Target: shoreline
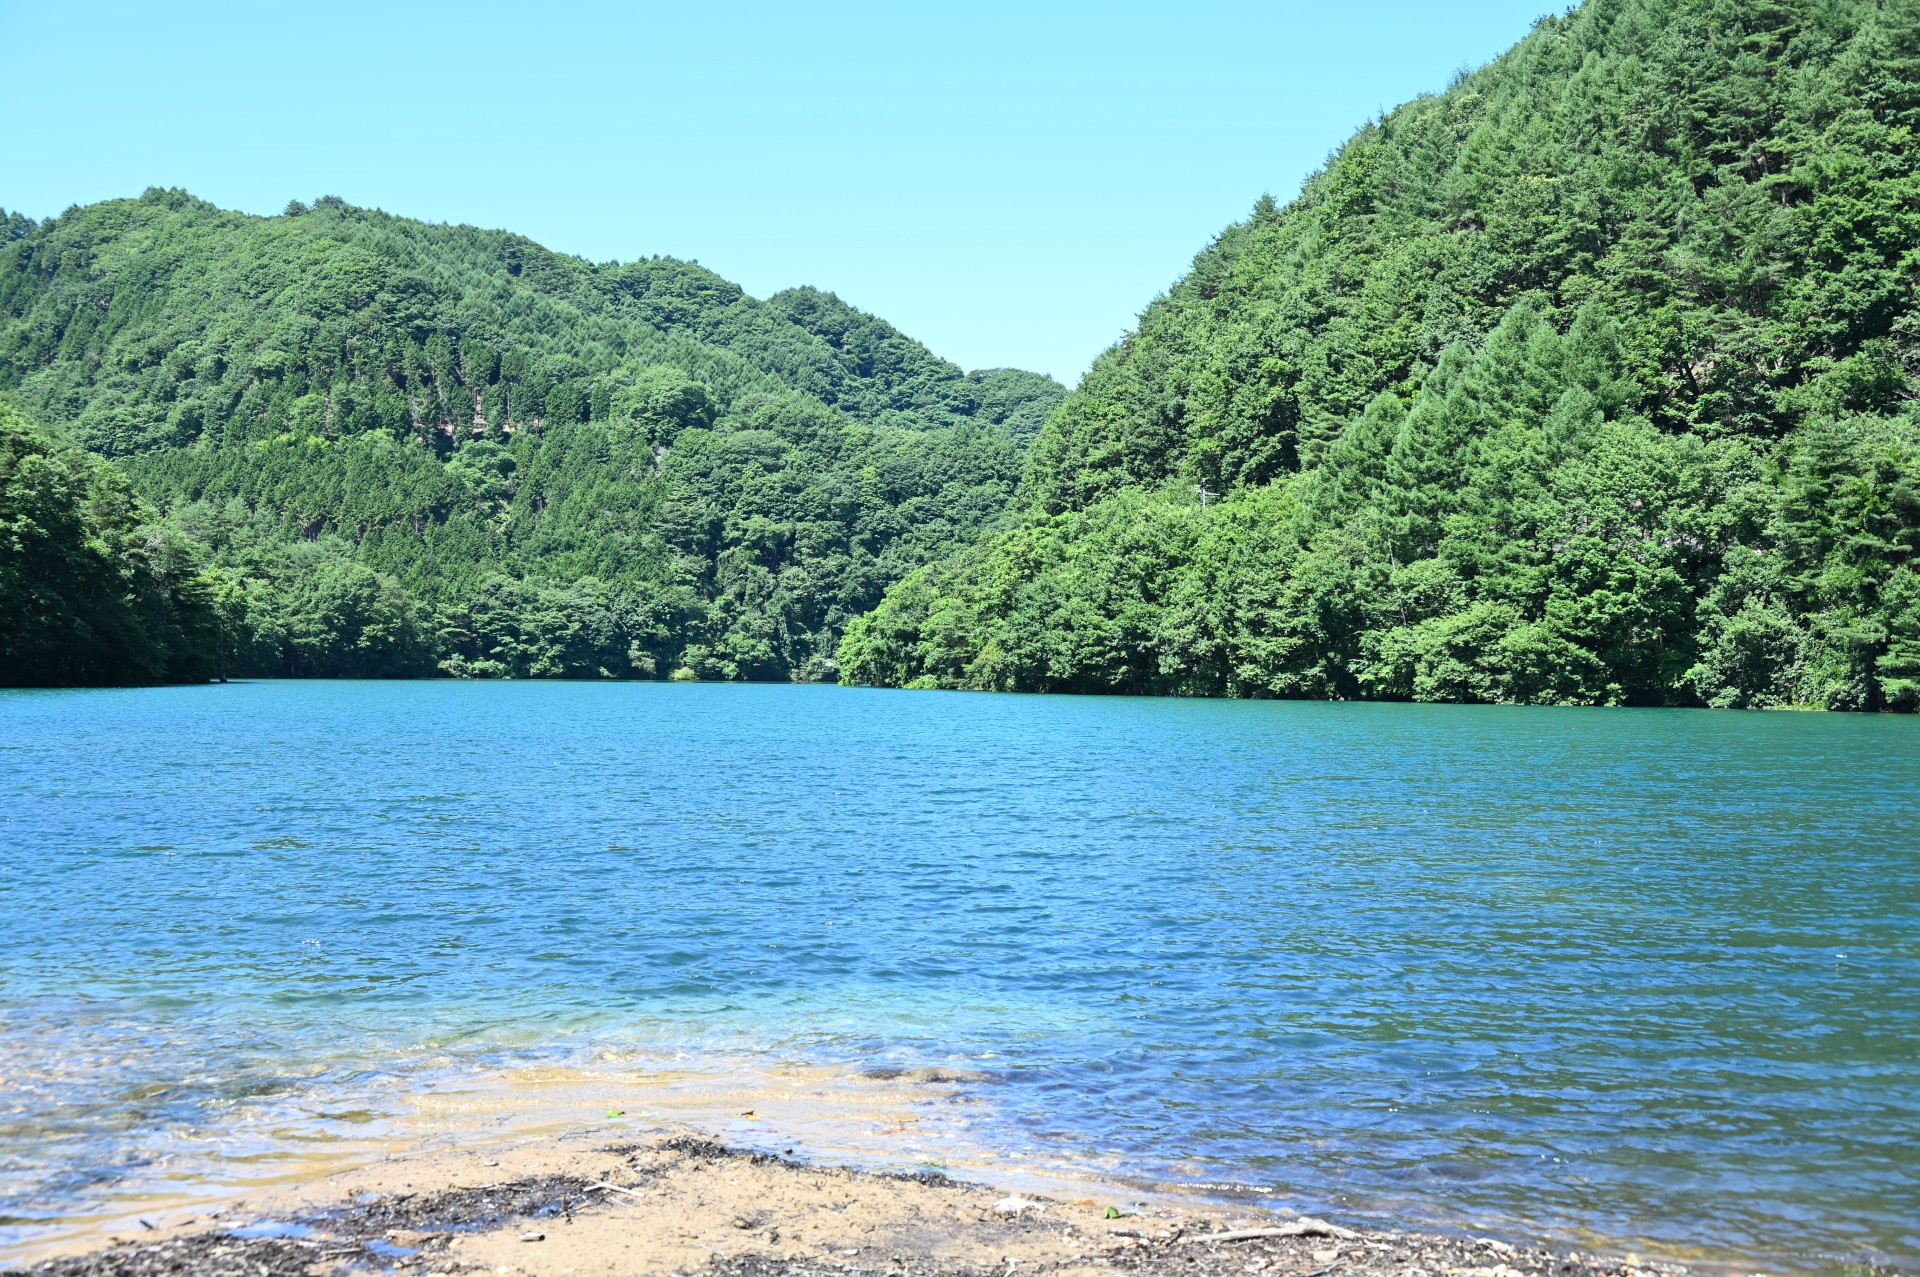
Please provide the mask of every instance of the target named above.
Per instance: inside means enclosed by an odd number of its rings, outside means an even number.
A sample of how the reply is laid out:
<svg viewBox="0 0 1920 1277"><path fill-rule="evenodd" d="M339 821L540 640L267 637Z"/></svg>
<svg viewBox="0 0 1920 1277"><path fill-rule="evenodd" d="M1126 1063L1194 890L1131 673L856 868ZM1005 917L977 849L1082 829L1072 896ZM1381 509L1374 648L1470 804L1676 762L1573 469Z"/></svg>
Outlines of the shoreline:
<svg viewBox="0 0 1920 1277"><path fill-rule="evenodd" d="M693 1274L761 1236L735 1220L767 1214L778 1237L804 1236L780 1204L785 1185L816 1175L862 1186L867 1232L897 1233L926 1213L906 1184L954 1191L975 1215L1010 1197L1033 1202L1076 1247L1007 1252L1019 1272L990 1265L997 1277L1137 1269L1149 1277L1337 1277L1745 1277L1764 1273L1892 1277L1920 1269L1819 1247L1736 1252L1701 1243L1553 1231L1520 1219L1471 1219L1442 1201L1335 1205L1240 1195L1235 1185L1136 1178L1120 1166L1013 1152L990 1138L977 1085L991 1076L961 1064L852 1068L842 1065L732 1067L681 1057L670 1067L629 1058L616 1068L555 1065L443 1076L383 1113L338 1111L344 1094L299 1106L329 1118L368 1123L359 1135L260 1146L258 1127L201 1134L226 1160L93 1200L73 1195L50 1213L0 1245L0 1277L324 1277L372 1268L431 1277L495 1270L497 1277L583 1277L600 1272ZM574 1264L522 1263L540 1256L509 1244L476 1267L478 1239L551 1214L598 1216L619 1194L588 1184L630 1185L629 1171L672 1181L656 1202L671 1218L628 1222L653 1239L735 1191L714 1188L715 1165L758 1179L771 1207L747 1200L726 1221L707 1220L695 1252L652 1244L638 1268L627 1262L631 1240ZM1314 1269L1283 1263L1300 1246L1250 1236L1241 1268L1197 1267L1165 1249L1212 1231L1281 1227L1306 1215L1333 1215L1332 1239L1360 1248ZM979 1246L1003 1235L955 1227L899 1242L890 1274L982 1272ZM713 1270L716 1277L864 1270L838 1250L754 1249L752 1271ZM1088 1230L1112 1233L1115 1253L1086 1251ZM1144 1224L1116 1224L1103 1214L1109 1206ZM642 1153L675 1166L620 1162Z"/></svg>
<svg viewBox="0 0 1920 1277"><path fill-rule="evenodd" d="M322 1277L375 1270L435 1277L492 1272L496 1277L590 1277L594 1274L710 1274L714 1277L987 1277L1087 1277L1121 1273L1152 1277L1686 1277L1703 1267L1626 1256L1601 1256L1466 1235L1348 1226L1287 1212L1233 1211L1214 1205L1137 1201L1140 1190L1091 1181L1069 1188L1072 1198L1013 1191L932 1171L878 1171L728 1146L696 1126L657 1127L644 1135L602 1127L523 1141L507 1149L409 1153L172 1221L140 1219L104 1237L75 1237L33 1261L0 1268L5 1277Z"/></svg>

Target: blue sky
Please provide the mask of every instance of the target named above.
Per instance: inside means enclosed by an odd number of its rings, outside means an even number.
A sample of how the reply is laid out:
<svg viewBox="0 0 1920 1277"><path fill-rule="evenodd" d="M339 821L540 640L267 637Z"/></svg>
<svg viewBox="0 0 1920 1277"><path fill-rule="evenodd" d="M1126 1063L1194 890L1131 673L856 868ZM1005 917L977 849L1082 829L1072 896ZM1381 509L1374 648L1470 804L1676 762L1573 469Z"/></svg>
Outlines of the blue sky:
<svg viewBox="0 0 1920 1277"><path fill-rule="evenodd" d="M412 217L508 228L593 260L663 254L696 259L759 295L810 282L880 315L965 367L1025 365L1072 382L1211 237L1269 191L1284 202L1340 141L1371 116L1500 53L1549 7L1540 0L1307 3L574 4L88 5L0 0L0 33L9 49L0 105L11 135L0 162L0 205L42 218L70 205L178 185L221 205L264 214L325 193Z"/></svg>

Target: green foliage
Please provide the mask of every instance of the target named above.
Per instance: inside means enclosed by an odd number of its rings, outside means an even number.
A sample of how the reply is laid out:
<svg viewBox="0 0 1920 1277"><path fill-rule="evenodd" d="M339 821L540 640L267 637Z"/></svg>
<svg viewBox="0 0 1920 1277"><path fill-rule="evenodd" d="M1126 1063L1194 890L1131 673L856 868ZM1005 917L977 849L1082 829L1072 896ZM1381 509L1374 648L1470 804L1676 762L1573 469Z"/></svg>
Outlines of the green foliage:
<svg viewBox="0 0 1920 1277"><path fill-rule="evenodd" d="M1920 6L1911 0L1747 4L1724 0L1590 0L1441 95L1412 102L1360 131L1286 209L1263 199L1250 220L1227 230L1050 419L1031 452L1021 522L902 580L843 643L844 680L904 686L1480 701L1911 708L1920 700L1920 407Z"/></svg>
<svg viewBox="0 0 1920 1277"><path fill-rule="evenodd" d="M32 428L8 403L0 400L0 613L7 619L0 631L0 683L51 686L153 682L206 677L214 671L216 618L211 589L187 543L156 526L118 470Z"/></svg>
<svg viewBox="0 0 1920 1277"><path fill-rule="evenodd" d="M1038 421L1065 393L1052 380L1007 369L969 375L832 295L804 288L761 302L695 264L665 259L591 265L506 233L415 223L326 198L267 219L220 211L179 191L153 190L37 223L0 213L0 380L34 416L120 467L217 585L230 672L362 676L661 677L683 666L706 678L833 678L840 631L906 571L974 538L1007 508Z"/></svg>

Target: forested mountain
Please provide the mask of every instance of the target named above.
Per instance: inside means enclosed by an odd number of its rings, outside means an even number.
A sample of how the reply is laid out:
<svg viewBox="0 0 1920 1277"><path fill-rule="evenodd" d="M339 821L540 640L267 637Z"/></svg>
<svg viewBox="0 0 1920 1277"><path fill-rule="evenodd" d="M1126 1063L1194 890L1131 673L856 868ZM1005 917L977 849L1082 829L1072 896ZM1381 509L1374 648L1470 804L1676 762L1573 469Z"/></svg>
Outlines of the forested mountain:
<svg viewBox="0 0 1920 1277"><path fill-rule="evenodd" d="M1266 198L1197 257L1191 270L1093 370L1036 441L1017 524L904 579L842 645L847 682L972 688L1537 702L1913 708L1920 691L1920 311L1920 4L1913 0L1594 0L1546 20L1496 62L1365 126L1285 208Z"/></svg>
<svg viewBox="0 0 1920 1277"><path fill-rule="evenodd" d="M213 611L211 663L239 673L532 675L831 679L841 629L905 572L979 535L1006 507L1041 419L1065 392L1049 378L1009 369L965 374L879 320L811 288L757 300L699 265L665 258L594 265L503 232L424 224L324 199L266 219L220 210L179 191L155 190L36 222L0 211L0 390L58 440L14 422L9 445L59 460L9 474L9 527L68 489L118 482L59 441L112 460L132 481L122 506ZM178 676L195 665L168 657L38 665L8 647L6 681L52 682ZM26 536L6 571L31 573L28 555L55 542ZM155 635L148 655L182 639Z"/></svg>

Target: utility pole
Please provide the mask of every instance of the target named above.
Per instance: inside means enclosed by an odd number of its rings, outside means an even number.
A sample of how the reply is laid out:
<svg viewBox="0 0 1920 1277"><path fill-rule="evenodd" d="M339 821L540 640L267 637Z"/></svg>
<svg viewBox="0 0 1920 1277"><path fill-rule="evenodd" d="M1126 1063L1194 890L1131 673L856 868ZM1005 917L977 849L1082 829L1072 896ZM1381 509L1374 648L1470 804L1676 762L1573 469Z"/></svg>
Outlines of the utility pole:
<svg viewBox="0 0 1920 1277"><path fill-rule="evenodd" d="M1204 484L1197 484L1195 489L1200 501L1203 511L1207 508L1209 500L1218 495L1209 491Z"/></svg>

